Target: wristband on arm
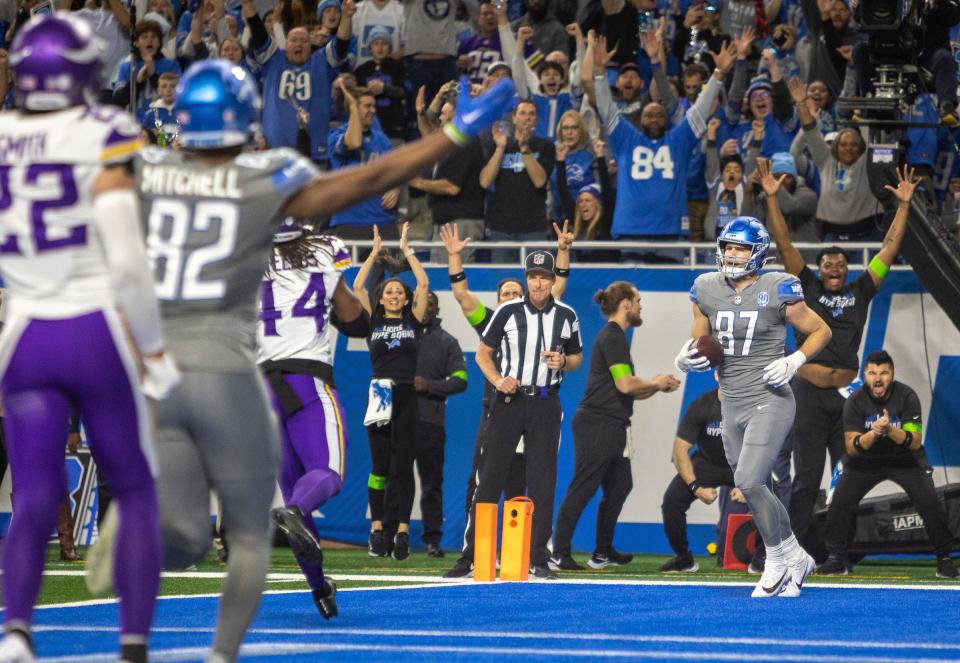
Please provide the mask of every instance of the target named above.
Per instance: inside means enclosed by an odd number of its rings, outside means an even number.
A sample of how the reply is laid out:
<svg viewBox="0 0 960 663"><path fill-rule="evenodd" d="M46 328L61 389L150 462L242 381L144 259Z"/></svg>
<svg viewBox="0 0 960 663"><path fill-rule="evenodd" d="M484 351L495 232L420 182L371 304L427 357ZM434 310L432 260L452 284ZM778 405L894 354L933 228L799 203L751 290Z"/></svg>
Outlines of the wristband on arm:
<svg viewBox="0 0 960 663"><path fill-rule="evenodd" d="M695 494L696 492L699 488L700 487L696 479L687 484L688 488L692 494Z"/></svg>
<svg viewBox="0 0 960 663"><path fill-rule="evenodd" d="M861 435L857 435L853 441L853 446L856 451L862 454L868 451L862 446L861 441Z"/></svg>

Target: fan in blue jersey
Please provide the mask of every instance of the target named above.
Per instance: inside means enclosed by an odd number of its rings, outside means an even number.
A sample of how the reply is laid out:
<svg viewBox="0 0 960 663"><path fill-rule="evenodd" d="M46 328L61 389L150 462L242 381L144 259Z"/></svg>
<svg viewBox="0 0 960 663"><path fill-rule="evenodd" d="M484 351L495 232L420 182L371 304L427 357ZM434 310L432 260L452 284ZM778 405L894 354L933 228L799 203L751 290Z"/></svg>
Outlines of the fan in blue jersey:
<svg viewBox="0 0 960 663"><path fill-rule="evenodd" d="M331 102L331 84L335 76L335 68L347 58L352 37L352 17L356 10L353 0L346 0L336 38L311 54L310 35L304 27L294 27L287 33L285 49L281 49L268 34L252 0L243 0L243 16L251 32L249 48L262 68L263 112L263 128L267 146L271 148L286 147L296 148L297 143L298 115L307 112L311 148L309 156L312 160L322 162L326 157L326 152Z"/></svg>
<svg viewBox="0 0 960 663"><path fill-rule="evenodd" d="M747 95L749 106L749 115L744 122L758 120L763 121L763 133L761 141L761 155L766 159L776 152L789 151L793 141L800 128L800 122L791 102L791 96L775 53L772 49L764 49L763 54L763 65L767 72L754 78L747 89ZM744 152L747 146L755 137L750 127L744 127L744 133L741 137L741 148ZM742 95L736 83L738 79L735 75L735 81L731 88L730 95L731 103L739 103Z"/></svg>
<svg viewBox="0 0 960 663"><path fill-rule="evenodd" d="M726 457L734 473L734 481L747 501L766 548L766 565L752 597L798 596L805 578L816 568L813 558L796 542L785 507L766 485L794 421L795 401L789 382L800 366L824 348L832 336L829 326L804 303L802 286L796 277L780 272L758 273L766 261L770 243L767 231L756 218L740 216L729 222L717 239L717 272L699 275L690 293L693 304L692 338L684 344L674 363L683 372L711 370L707 359L698 354L693 340L710 334L723 346L723 360L718 369L722 399L723 441ZM783 356L787 323L806 337L799 350L788 356Z"/></svg>
<svg viewBox="0 0 960 663"><path fill-rule="evenodd" d="M518 28L515 58L513 64L518 93L523 98L528 98L537 106L537 123L534 129L534 135L546 139L555 140L557 136L557 127L560 117L567 111L573 109L574 105L573 95L569 89L564 90L563 85L566 74L562 65L556 62L544 61L537 69L539 84L539 90L528 90L525 73L526 65L523 56L526 44L533 34L533 28L526 26Z"/></svg>
<svg viewBox="0 0 960 663"><path fill-rule="evenodd" d="M727 45L718 53L713 55L716 66L714 74L684 119L668 132L666 111L659 103L651 102L642 109L639 130L624 120L612 100L605 73L606 65L614 53L606 51L606 40L591 33L581 72L583 83L596 106L609 136L609 144L618 165L617 200L611 232L613 238L675 239L688 233L681 220L687 216L687 188L686 175L693 147L706 129L706 119L722 88L724 75L732 68L736 55L735 47Z"/></svg>

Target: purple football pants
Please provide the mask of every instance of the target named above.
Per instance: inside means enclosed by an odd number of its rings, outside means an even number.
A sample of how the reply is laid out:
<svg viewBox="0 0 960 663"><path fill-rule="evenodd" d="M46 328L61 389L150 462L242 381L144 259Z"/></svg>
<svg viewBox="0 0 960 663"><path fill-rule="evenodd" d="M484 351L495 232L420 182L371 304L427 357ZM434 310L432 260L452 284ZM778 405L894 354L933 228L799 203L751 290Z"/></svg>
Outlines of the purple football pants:
<svg viewBox="0 0 960 663"><path fill-rule="evenodd" d="M336 391L321 380L307 375L288 374L283 378L296 392L305 407L290 416L286 415L271 388L271 399L282 428L281 442L282 454L280 478L281 492L286 506L297 506L305 516L305 523L319 541L320 537L311 514L341 490L345 467L346 435L343 415ZM297 560L311 588L316 589L323 588L323 567Z"/></svg>
<svg viewBox="0 0 960 663"><path fill-rule="evenodd" d="M3 587L6 604L5 623L27 627L32 622L33 606L39 593L48 539L56 523L58 507L66 493L65 448L71 404L79 407L88 431L95 460L104 473L121 511L114 579L120 602L121 636L148 636L159 585L162 549L152 462L148 406L138 387L137 368L117 316L110 312L96 312L70 319L11 321L4 330L0 364L6 363L1 384L5 409L4 425L16 503L3 552Z"/></svg>

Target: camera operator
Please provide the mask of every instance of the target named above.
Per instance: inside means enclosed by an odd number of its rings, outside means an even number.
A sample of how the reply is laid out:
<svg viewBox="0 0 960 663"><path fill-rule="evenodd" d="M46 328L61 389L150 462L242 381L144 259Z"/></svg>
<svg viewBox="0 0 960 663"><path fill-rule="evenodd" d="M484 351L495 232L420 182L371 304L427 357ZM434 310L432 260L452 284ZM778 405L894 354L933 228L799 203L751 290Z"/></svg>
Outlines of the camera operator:
<svg viewBox="0 0 960 663"><path fill-rule="evenodd" d="M847 575L851 569L847 551L855 521L855 510L859 502L871 489L884 480L890 480L902 487L916 507L937 556L937 578L958 578L958 572L949 556L949 550L954 540L943 507L939 504L932 477L932 470L927 461L922 445L921 405L917 394L909 386L894 380L894 361L885 350L867 356L864 385L850 396L844 405L843 418L846 453L843 472L837 485L827 516L827 543L831 557L818 569L818 574Z"/></svg>

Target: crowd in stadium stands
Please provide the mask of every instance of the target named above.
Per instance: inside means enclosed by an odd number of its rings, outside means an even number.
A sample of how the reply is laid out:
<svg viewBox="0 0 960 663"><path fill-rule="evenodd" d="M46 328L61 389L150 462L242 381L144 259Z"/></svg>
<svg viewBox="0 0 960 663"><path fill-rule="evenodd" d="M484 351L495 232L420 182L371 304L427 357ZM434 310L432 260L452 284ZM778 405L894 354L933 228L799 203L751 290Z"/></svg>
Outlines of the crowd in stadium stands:
<svg viewBox="0 0 960 663"><path fill-rule="evenodd" d="M728 220L743 213L765 218L766 204L755 166L758 155L772 160L774 174L788 177L778 196L795 241L880 241L885 220L867 181L865 130L847 127L837 97L869 93L872 84L857 0L499 0L492 2L433 0L275 0L136 0L57 0L56 8L71 10L91 24L106 46L101 101L133 109L149 141L175 148L178 126L171 107L179 75L194 61L218 57L230 60L258 81L263 97L262 123L256 134L261 146L297 148L323 168L335 169L371 159L437 127L453 112L462 84L474 95L502 77L511 77L524 101L465 154L438 164L410 184L321 221L343 239L370 239L370 226L380 224L383 239L397 239L398 223L411 222L410 240L439 239L439 226L453 221L464 236L500 241L547 240L553 221L571 220L577 240L703 241L712 239ZM960 19L958 0L935 0L927 5L920 62L933 77L904 118L929 125L910 129L907 161L923 178L922 195L937 205L948 228L956 228L960 196L956 61L950 53ZM693 126L690 140L668 139L698 99L724 50L736 56L717 102L706 108L707 126ZM614 120L599 113L594 102L598 82L610 91L614 109L653 142L629 146L606 133ZM6 47L25 20L47 0L0 1L0 46ZM0 90L8 107L13 103L6 52L0 50ZM687 254L655 249L638 255L647 261L681 262ZM577 261L617 259L608 251L579 251ZM468 261L515 258L507 251L466 255Z"/></svg>

